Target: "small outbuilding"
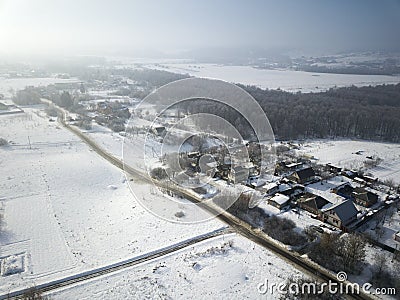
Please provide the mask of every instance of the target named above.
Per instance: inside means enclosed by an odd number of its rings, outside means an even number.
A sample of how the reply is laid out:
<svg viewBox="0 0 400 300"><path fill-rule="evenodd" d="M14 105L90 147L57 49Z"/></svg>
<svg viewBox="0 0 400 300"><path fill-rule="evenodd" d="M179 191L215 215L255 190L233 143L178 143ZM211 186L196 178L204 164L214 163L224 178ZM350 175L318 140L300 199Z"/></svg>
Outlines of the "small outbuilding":
<svg viewBox="0 0 400 300"><path fill-rule="evenodd" d="M275 194L275 195L268 200L268 204L269 204L279 209L281 209L289 204L290 199L288 196L278 193Z"/></svg>

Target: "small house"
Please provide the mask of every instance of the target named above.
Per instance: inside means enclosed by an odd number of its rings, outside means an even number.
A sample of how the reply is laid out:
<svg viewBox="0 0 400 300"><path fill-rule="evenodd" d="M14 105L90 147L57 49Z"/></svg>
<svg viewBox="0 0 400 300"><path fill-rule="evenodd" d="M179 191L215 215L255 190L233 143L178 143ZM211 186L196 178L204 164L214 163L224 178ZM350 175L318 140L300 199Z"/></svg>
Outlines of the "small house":
<svg viewBox="0 0 400 300"><path fill-rule="evenodd" d="M352 197L355 203L362 206L367 207L369 207L375 204L378 200L378 195L375 194L363 188L355 188L353 192L352 193Z"/></svg>
<svg viewBox="0 0 400 300"><path fill-rule="evenodd" d="M155 126L152 128L152 132L157 136L164 137L166 134L166 128L163 126Z"/></svg>
<svg viewBox="0 0 400 300"><path fill-rule="evenodd" d="M249 176L249 170L246 168L241 167L243 166L234 166L236 167L232 167L228 175L228 182L234 183L234 184L247 181Z"/></svg>
<svg viewBox="0 0 400 300"><path fill-rule="evenodd" d="M361 177L363 178L362 179L367 182L370 183L377 183L378 179L378 178L370 176L365 175Z"/></svg>
<svg viewBox="0 0 400 300"><path fill-rule="evenodd" d="M357 219L358 211L355 206L351 200L346 200L328 208L322 211L322 219L323 221L341 229L345 229L345 227Z"/></svg>
<svg viewBox="0 0 400 300"><path fill-rule="evenodd" d="M341 172L342 170L342 168L335 166L329 163L325 165L325 170L331 173L337 174Z"/></svg>
<svg viewBox="0 0 400 300"><path fill-rule="evenodd" d="M285 166L288 171L293 171L302 167L303 165L303 163L301 162L297 162L295 163L285 163Z"/></svg>
<svg viewBox="0 0 400 300"><path fill-rule="evenodd" d="M359 177L354 177L353 180L355 182L361 186L365 186L366 185L366 181L363 179Z"/></svg>
<svg viewBox="0 0 400 300"><path fill-rule="evenodd" d="M298 206L303 209L313 214L318 215L321 213L321 209L325 206L330 203L329 201L324 198L320 196L309 193L307 193L299 198L297 202Z"/></svg>
<svg viewBox="0 0 400 300"><path fill-rule="evenodd" d="M303 193L304 189L304 186L297 184L289 184L283 183L278 186L279 193L290 197Z"/></svg>
<svg viewBox="0 0 400 300"><path fill-rule="evenodd" d="M347 199L351 199L352 198L352 194L354 190L354 189L350 183L348 182L345 183L332 189L332 192Z"/></svg>
<svg viewBox="0 0 400 300"><path fill-rule="evenodd" d="M303 169L295 171L289 178L295 181L300 184L303 184L315 179L315 174L314 170L310 167L308 167Z"/></svg>
<svg viewBox="0 0 400 300"><path fill-rule="evenodd" d="M276 193L275 195L268 200L268 204L269 204L279 209L281 209L289 204L290 199L289 197L279 193Z"/></svg>
<svg viewBox="0 0 400 300"><path fill-rule="evenodd" d="M259 190L264 194L270 194L268 195L274 194L279 191L279 187L277 183L273 182L274 183L267 183L262 187Z"/></svg>
<svg viewBox="0 0 400 300"><path fill-rule="evenodd" d="M398 232L394 234L394 239L395 241L400 242L400 231L398 231Z"/></svg>

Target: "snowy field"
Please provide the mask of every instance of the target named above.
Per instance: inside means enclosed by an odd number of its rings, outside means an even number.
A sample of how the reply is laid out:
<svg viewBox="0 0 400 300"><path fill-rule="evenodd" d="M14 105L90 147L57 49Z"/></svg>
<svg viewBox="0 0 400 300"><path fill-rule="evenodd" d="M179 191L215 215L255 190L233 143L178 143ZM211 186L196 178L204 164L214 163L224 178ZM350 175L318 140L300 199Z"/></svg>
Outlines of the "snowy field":
<svg viewBox="0 0 400 300"><path fill-rule="evenodd" d="M168 256L110 275L102 277L80 285L73 286L51 294L52 299L76 299L77 294L82 299L202 299L278 299L277 291L273 294L267 293L262 295L258 291L258 285L268 280L269 285L282 283L291 276L301 276L301 273L292 266L269 251L238 235L231 234L201 243Z"/></svg>
<svg viewBox="0 0 400 300"><path fill-rule="evenodd" d="M351 169L357 169L363 166L363 162L367 160L367 156L376 156L384 160L378 166L368 170L368 171L381 180L391 179L400 185L400 144L375 142L356 140L319 140L317 141L302 142L298 151L298 154L302 154L312 156L321 164L330 163L334 165Z"/></svg>
<svg viewBox="0 0 400 300"><path fill-rule="evenodd" d="M367 224L366 224L361 228L363 232L369 234L374 238L384 244L396 249L400 249L400 241L395 241L394 236L397 232L400 232L400 211L393 207L389 210L385 210L386 214L381 217L371 221Z"/></svg>
<svg viewBox="0 0 400 300"><path fill-rule="evenodd" d="M27 86L46 86L51 84L60 83L69 83L80 82L75 78L67 79L55 78L51 77L43 78L8 78L0 77L0 93L5 95L7 97L11 97L10 89L15 91L23 89Z"/></svg>
<svg viewBox="0 0 400 300"><path fill-rule="evenodd" d="M258 69L248 66L230 66L211 64L178 63L174 64L151 64L147 65L148 68L157 69L199 77L213 78L227 81L233 83L238 83L246 85L254 85L261 88L275 89L279 89L290 92L315 92L324 91L330 88L349 86L353 85L358 86L363 86L384 84L396 84L400 82L400 76L372 75L336 74L322 73L315 73L299 71L285 70L274 70Z"/></svg>
<svg viewBox="0 0 400 300"><path fill-rule="evenodd" d="M0 116L0 136L12 141L10 146L0 148L0 208L4 215L3 231L0 235L1 259L7 259L7 265L23 265L21 273L0 277L0 293L5 293L13 289L36 284L136 256L220 228L223 224L215 220L194 225L179 225L161 220L146 211L135 199L129 189L123 172L100 157L92 151L74 135L54 122L49 122L42 110L26 108L27 113L11 116ZM138 182L135 194L139 197L148 196L152 186ZM196 210L185 212L188 217Z"/></svg>

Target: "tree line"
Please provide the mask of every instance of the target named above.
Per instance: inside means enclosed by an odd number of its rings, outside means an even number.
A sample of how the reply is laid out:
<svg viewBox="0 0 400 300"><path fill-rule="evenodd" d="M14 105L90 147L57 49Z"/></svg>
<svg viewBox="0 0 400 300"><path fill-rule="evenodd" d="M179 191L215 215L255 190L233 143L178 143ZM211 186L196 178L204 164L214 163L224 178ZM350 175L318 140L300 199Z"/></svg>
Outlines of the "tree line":
<svg viewBox="0 0 400 300"><path fill-rule="evenodd" d="M348 87L331 89L325 92L313 93L299 93L295 94L277 90L265 90L252 86L241 86L255 98L266 114L274 131L276 138L282 140L313 138L337 138L341 137L356 138L380 141L400 142L400 84L395 85L387 85L360 87ZM197 99L195 105L182 103L182 106L190 113L209 113L216 114L233 124L245 138L251 138L253 132L248 122L238 112L215 101L204 99Z"/></svg>

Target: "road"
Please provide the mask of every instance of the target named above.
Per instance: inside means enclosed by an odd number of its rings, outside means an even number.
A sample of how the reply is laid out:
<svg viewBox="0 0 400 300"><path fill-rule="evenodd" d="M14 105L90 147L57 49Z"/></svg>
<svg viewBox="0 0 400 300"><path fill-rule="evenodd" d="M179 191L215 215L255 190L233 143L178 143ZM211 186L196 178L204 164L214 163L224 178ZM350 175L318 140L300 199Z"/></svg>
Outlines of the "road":
<svg viewBox="0 0 400 300"><path fill-rule="evenodd" d="M113 264L81 273L42 284L36 286L35 289L43 293L47 292L75 284L104 275L115 272L122 269L134 266L141 263L156 259L193 245L203 241L229 233L234 233L230 228L222 228L215 231L196 237L189 239L173 245L169 246L141 255L137 257ZM16 291L14 291L8 294L0 295L0 300L5 299L23 299L23 294L29 290L29 288Z"/></svg>
<svg viewBox="0 0 400 300"><path fill-rule="evenodd" d="M323 268L301 257L296 253L288 250L272 240L270 237L263 232L255 228L219 207L208 203L202 202L202 199L197 198L186 190L170 184L168 186L160 182L152 180L147 174L135 169L124 165L122 161L116 158L102 148L95 142L77 128L70 125L66 122L66 114L63 109L57 108L61 113L61 118L59 119L63 126L70 130L86 143L98 154L114 165L133 176L169 189L175 193L185 196L185 198L197 204L204 209L214 214L218 215L218 218L227 224L239 234L249 239L274 253L288 262L301 271L309 275L322 282L326 282L330 281L338 284L343 283L338 280L334 274ZM347 299L377 299L370 295L361 292L358 294L345 295ZM59 288L58 284L53 286L50 285L43 291ZM80 281L87 280L84 278Z"/></svg>

